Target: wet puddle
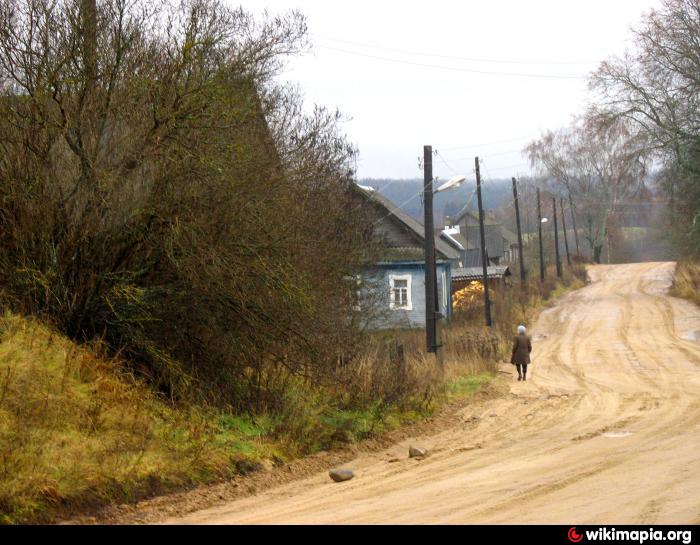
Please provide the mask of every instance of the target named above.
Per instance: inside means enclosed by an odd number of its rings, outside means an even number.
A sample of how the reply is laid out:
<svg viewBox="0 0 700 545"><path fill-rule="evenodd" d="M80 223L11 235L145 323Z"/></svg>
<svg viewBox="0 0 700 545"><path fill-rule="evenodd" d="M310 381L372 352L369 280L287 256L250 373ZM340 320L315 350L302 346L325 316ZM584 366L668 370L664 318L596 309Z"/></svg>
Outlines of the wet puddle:
<svg viewBox="0 0 700 545"><path fill-rule="evenodd" d="M698 331L692 331L686 332L680 335L682 339L691 341L700 342L700 330L696 330Z"/></svg>
<svg viewBox="0 0 700 545"><path fill-rule="evenodd" d="M602 434L603 437L612 438L621 438L631 436L632 434L631 432L621 431L615 431L611 432L607 432Z"/></svg>

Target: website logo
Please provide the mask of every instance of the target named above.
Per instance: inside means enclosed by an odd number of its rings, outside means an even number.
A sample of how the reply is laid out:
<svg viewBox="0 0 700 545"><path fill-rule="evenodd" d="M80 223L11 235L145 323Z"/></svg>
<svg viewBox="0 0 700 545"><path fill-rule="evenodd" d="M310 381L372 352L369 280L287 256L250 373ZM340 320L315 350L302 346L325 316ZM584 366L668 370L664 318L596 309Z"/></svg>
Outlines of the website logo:
<svg viewBox="0 0 700 545"><path fill-rule="evenodd" d="M568 532L568 538L571 542L576 543L577 543L581 542L583 538L582 534L577 533L576 528L577 527L572 527Z"/></svg>

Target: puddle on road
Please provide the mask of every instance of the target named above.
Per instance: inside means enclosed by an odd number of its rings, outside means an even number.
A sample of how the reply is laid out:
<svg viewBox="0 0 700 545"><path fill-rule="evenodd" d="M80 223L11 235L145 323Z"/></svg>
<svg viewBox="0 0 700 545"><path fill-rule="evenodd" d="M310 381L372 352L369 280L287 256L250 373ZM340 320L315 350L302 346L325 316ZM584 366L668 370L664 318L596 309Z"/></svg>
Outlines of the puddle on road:
<svg viewBox="0 0 700 545"><path fill-rule="evenodd" d="M700 342L700 330L696 330L698 331L689 331L682 334L680 336L682 339L691 341Z"/></svg>
<svg viewBox="0 0 700 545"><path fill-rule="evenodd" d="M602 434L603 437L612 438L621 438L631 436L632 434L631 432L621 431L615 431L611 432L607 432Z"/></svg>

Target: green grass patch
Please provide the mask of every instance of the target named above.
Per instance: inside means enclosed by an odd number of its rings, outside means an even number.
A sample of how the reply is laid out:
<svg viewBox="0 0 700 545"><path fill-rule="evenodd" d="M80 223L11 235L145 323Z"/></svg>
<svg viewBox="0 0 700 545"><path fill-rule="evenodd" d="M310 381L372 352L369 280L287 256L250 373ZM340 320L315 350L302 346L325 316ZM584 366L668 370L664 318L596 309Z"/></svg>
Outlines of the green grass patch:
<svg viewBox="0 0 700 545"><path fill-rule="evenodd" d="M289 391L284 415L257 415L235 414L189 405L174 406L160 398L150 388L123 371L123 366L100 355L93 349L77 345L33 319L6 314L0 318L0 523L50 522L67 509L93 508L115 503L130 502L190 486L219 481L311 453L361 441L421 421L434 414L445 401L468 398L494 378L488 374L475 374L475 366L455 366L460 375L444 384L440 378L416 379L421 386L390 401L381 397L356 399L344 392L299 385ZM427 370L434 369L432 363L412 363Z"/></svg>
<svg viewBox="0 0 700 545"><path fill-rule="evenodd" d="M453 401L469 398L489 383L494 379L494 375L488 373L478 374L479 375L462 376L449 382L446 386L446 391L448 400Z"/></svg>

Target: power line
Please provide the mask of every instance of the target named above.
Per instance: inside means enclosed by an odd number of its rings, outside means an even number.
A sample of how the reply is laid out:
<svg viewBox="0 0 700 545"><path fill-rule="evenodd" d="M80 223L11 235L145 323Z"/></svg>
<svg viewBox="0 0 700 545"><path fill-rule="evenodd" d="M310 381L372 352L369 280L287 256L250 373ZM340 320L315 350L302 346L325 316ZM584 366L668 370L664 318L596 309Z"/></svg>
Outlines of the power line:
<svg viewBox="0 0 700 545"><path fill-rule="evenodd" d="M448 164L444 157L439 153L437 149L435 149L434 152L435 155L440 158L440 159L447 168L454 174L458 174L458 173L452 166Z"/></svg>
<svg viewBox="0 0 700 545"><path fill-rule="evenodd" d="M528 163L519 163L517 164L494 168L494 171L509 169L512 169L522 167L526 167L530 168Z"/></svg>
<svg viewBox="0 0 700 545"><path fill-rule="evenodd" d="M427 53L416 51L411 51L388 47L357 42L311 33L312 36L330 41L367 48L420 56L464 61L471 62L507 64L533 64L556 65L589 64L597 64L601 61L565 61L543 60L516 60L490 59L466 57L438 54Z"/></svg>
<svg viewBox="0 0 700 545"><path fill-rule="evenodd" d="M479 155L480 158L489 158L501 156L510 154L523 151L519 148L513 149L497 153L485 155ZM449 161L456 162L466 161L469 160L473 161L473 156L469 156L471 157L450 158Z"/></svg>
<svg viewBox="0 0 700 545"><path fill-rule="evenodd" d="M497 141L461 146L446 148L442 147L441 149L444 151L451 151L464 149L468 149L500 144L504 143L508 143L527 139L532 138L532 135L527 135L525 136L518 137Z"/></svg>
<svg viewBox="0 0 700 545"><path fill-rule="evenodd" d="M389 213L381 217L372 223L372 225L375 225L381 221L393 215L398 210L402 210L405 205L412 201L416 198L421 196L423 192L419 192L408 199L391 210L390 209Z"/></svg>
<svg viewBox="0 0 700 545"><path fill-rule="evenodd" d="M374 55L328 46L316 46L322 49L330 50L367 58L400 64L459 72L483 75L515 77L543 78L544 79L567 79L586 80L587 76L561 75L524 73L496 72L479 70L428 64L396 59Z"/></svg>

